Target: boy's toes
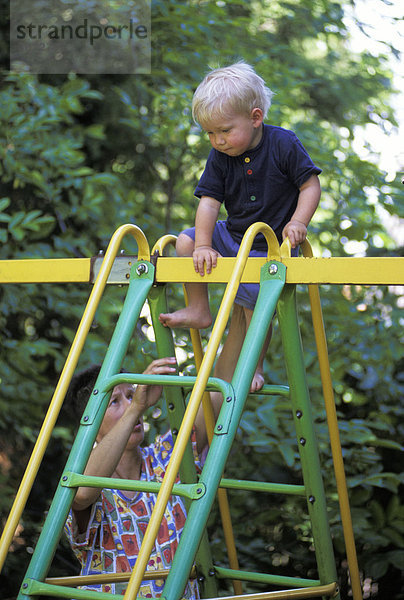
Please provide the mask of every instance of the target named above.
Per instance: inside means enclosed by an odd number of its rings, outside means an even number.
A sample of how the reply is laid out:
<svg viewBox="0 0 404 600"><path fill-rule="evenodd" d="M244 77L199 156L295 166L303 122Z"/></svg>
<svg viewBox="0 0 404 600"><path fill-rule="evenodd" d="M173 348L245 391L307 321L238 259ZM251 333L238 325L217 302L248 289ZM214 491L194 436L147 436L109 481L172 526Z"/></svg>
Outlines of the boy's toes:
<svg viewBox="0 0 404 600"><path fill-rule="evenodd" d="M163 313L159 315L159 320L162 325L166 327L167 327L167 319L168 315Z"/></svg>
<svg viewBox="0 0 404 600"><path fill-rule="evenodd" d="M255 373L250 387L250 392L256 392L263 388L264 382L265 384L263 375L259 373Z"/></svg>

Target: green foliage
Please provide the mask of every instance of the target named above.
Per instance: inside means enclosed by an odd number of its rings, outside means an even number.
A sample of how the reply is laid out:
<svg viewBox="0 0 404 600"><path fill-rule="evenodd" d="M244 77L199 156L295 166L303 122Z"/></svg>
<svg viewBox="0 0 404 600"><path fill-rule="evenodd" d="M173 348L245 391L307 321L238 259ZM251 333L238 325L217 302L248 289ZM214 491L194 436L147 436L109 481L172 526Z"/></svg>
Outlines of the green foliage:
<svg viewBox="0 0 404 600"><path fill-rule="evenodd" d="M210 143L191 120L190 107L193 91L209 67L241 59L251 62L276 93L268 122L295 130L322 171L322 203L311 225L310 238L316 255L349 256L358 241L368 256L401 254L379 215L403 215L403 194L398 180L386 182L371 157L366 161L355 153L353 142L356 127L371 122L382 127L395 124L390 104L391 78L384 59L366 51L359 56L348 49L343 1L307 0L256 0L250 3L236 2L155 0L152 7L153 53L152 75L146 76L51 76L4 72L0 92L0 259L92 256L105 247L114 230L124 222L135 222L145 233L151 245L164 233L177 233L194 222L193 188L204 166ZM396 288L322 286L322 301L361 572L378 587L371 598L399 600L403 549L402 462L404 377L400 333L400 298ZM1 288L0 403L0 513L6 516L62 368L89 293L88 285L6 285ZM229 496L242 568L300 576L316 576L310 529L305 502L277 497L261 499L243 492ZM255 396L250 398L225 475L239 478L300 483L300 470L292 417L284 399ZM17 589L71 440L67 416L60 420L23 518L22 527L6 565L3 598L10 598ZM327 494L331 498L329 513L343 595L347 597L345 554L306 289L299 292L299 306L308 380L316 423ZM124 290L109 288L97 314L79 366L101 361L122 303ZM126 367L141 372L156 350L147 336L148 319L142 316ZM286 383L279 333L275 330L266 362L267 382ZM226 564L216 513L212 515L211 537L216 561ZM184 371L194 373L188 336L176 335ZM55 575L76 569L66 548L60 549L55 560ZM168 293L170 310L183 304L180 286L173 286ZM211 291L212 307L217 308L224 288L216 285ZM165 425L152 418L152 431ZM126 251L135 252L134 244L128 242Z"/></svg>

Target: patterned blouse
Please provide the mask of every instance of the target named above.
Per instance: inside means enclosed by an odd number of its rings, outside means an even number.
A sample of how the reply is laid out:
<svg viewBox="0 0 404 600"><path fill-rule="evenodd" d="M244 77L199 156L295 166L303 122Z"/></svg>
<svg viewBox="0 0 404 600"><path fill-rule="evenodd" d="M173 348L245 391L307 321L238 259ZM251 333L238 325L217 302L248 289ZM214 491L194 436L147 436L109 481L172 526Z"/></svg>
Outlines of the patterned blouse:
<svg viewBox="0 0 404 600"><path fill-rule="evenodd" d="M132 498L128 498L123 491L115 489L103 489L99 498L92 508L87 531L80 535L72 510L69 515L65 525L65 531L71 546L81 565L81 575L130 572L136 561L144 534L156 500L156 494L140 492ZM171 564L185 523L186 515L185 507L181 498L177 496L171 496L164 515L157 538L148 563L148 571L167 569ZM141 449L142 457L142 465L141 480L162 482L174 445L171 430L165 434L157 437L154 443ZM161 597L165 580L157 579L142 582L138 597L149 598ZM127 586L127 582L120 582L85 586L81 588L114 593L124 595ZM188 581L183 597L196 600L200 597L196 580ZM192 442L196 466L200 472L200 464L196 452L196 443L193 436Z"/></svg>

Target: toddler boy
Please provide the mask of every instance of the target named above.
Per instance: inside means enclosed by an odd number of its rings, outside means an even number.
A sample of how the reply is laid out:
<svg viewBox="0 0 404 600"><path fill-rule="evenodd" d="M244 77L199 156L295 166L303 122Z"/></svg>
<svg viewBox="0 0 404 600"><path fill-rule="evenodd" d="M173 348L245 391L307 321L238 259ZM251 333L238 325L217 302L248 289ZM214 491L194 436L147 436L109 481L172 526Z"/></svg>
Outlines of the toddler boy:
<svg viewBox="0 0 404 600"><path fill-rule="evenodd" d="M265 222L273 229L280 243L288 236L294 249L305 240L309 223L318 205L321 192L318 175L321 171L312 161L294 132L263 123L271 103L272 93L250 65L240 62L227 67L213 70L204 79L195 92L192 105L193 118L208 134L212 147L203 173L194 194L200 199L195 220L195 227L184 231L178 237L176 248L178 256L192 256L195 269L202 277L216 266L218 256L236 256L244 233L253 222ZM215 368L215 376L231 381L240 350L251 319L259 288L259 284L240 284L236 297L228 337ZM206 284L195 283L186 285L189 304L186 308L170 313L160 315L160 322L169 327L207 328L212 322ZM271 335L270 330L251 384L251 391L257 391L264 385L263 362ZM249 256L267 256L267 247L264 235L258 234ZM223 202L229 217L224 221L216 221Z"/></svg>

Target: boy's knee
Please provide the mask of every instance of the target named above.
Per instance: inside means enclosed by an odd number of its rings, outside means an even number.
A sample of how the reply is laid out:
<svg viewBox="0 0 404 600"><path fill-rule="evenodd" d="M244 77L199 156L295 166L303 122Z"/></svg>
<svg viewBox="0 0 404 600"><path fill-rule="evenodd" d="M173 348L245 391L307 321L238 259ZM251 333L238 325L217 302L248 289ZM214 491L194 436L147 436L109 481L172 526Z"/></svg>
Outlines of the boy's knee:
<svg viewBox="0 0 404 600"><path fill-rule="evenodd" d="M192 256L194 249L194 240L184 233L180 233L178 237L176 243L176 252L178 256Z"/></svg>

